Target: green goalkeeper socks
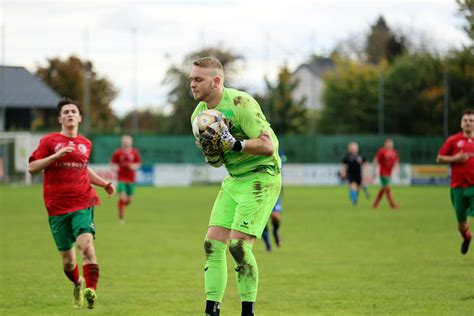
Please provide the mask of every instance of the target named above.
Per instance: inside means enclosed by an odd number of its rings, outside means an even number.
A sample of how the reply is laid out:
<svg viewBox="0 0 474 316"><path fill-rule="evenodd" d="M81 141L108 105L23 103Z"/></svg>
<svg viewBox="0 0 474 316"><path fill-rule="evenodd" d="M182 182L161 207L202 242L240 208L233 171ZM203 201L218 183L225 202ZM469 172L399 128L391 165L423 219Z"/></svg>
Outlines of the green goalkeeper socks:
<svg viewBox="0 0 474 316"><path fill-rule="evenodd" d="M252 250L253 245L251 243L241 240L235 239L231 239L229 249L234 259L236 265L235 272L236 270L237 283L242 303L243 302L255 302L256 300L258 284L258 266Z"/></svg>
<svg viewBox="0 0 474 316"><path fill-rule="evenodd" d="M223 297L227 282L227 269L226 256L227 244L213 239L206 239L204 245L206 257L204 280L205 278L205 284L206 300L210 301L221 302Z"/></svg>

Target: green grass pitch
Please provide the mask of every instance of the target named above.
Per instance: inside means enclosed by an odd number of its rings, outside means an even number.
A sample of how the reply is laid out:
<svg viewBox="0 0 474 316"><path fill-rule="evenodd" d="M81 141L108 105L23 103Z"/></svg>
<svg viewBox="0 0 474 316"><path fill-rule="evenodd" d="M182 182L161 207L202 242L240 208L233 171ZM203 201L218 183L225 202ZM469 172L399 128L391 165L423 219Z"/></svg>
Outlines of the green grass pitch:
<svg viewBox="0 0 474 316"><path fill-rule="evenodd" d="M283 203L282 247L270 253L265 252L263 242L259 239L254 248L259 265L260 281L256 310L258 315L474 315L474 248L464 257L459 250L461 239L456 230L456 223L449 199L449 189L445 187L394 187L394 197L402 205L399 211L390 210L385 199L377 210L370 209L370 203L362 195L359 206L351 207L345 187L285 187ZM79 315L89 313L96 315L203 315L204 302L203 275L204 256L203 241L211 206L218 190L218 186L199 186L188 188L160 188L138 187L134 201L127 211L126 225L119 225L116 214L117 197L108 200L100 189L103 204L95 210L97 231L96 248L101 271L99 283L97 308L93 311L72 309L72 286L63 274L59 256L52 240L42 199L42 188L38 185L30 187L0 187L0 315ZM229 280L221 311L221 315L240 315L240 306L231 259L228 254ZM377 188L370 187L373 197Z"/></svg>

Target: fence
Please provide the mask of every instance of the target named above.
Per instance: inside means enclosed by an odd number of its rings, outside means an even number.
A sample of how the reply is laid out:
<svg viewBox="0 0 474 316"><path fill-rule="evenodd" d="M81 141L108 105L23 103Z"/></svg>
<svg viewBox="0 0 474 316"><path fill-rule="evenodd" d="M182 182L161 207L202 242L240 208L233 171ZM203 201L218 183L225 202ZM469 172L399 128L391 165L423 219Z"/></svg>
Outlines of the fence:
<svg viewBox="0 0 474 316"><path fill-rule="evenodd" d="M319 135L317 136L285 136L279 137L281 148L287 157L289 163L330 163L339 162L347 150L347 144L351 141L359 142L360 153L371 161L378 148L382 146L386 136L354 135L345 135L327 136ZM193 136L159 136L139 135L134 137L134 146L138 148L145 164L164 163L203 163L202 153L195 147ZM443 137L418 137L392 136L402 162L417 164L430 164L435 163L437 152L443 142ZM110 159L112 152L120 146L120 136L112 136L96 135L91 137L94 144L91 162L96 163L107 163Z"/></svg>

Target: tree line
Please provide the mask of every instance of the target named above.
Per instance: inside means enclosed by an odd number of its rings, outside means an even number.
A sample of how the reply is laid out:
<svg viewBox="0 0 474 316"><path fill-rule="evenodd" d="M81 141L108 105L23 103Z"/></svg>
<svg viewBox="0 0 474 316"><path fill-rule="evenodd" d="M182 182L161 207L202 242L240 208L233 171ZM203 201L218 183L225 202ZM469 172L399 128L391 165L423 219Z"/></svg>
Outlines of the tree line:
<svg viewBox="0 0 474 316"><path fill-rule="evenodd" d="M323 109L316 111L310 110L305 106L307 99L295 99L294 91L298 84L285 64L280 67L277 80L273 83L265 78L266 88L264 92L255 96L276 133L281 135L318 133L323 134L380 134L382 126L384 133L408 135L443 135L446 118L450 133L458 130L460 113L466 108L474 106L474 51L473 24L474 0L457 0L459 13L466 20L463 27L471 42L460 48L453 48L443 55L430 51L429 47L420 47L412 43L408 35L392 30L381 15L362 40L350 40L340 43L329 56L335 65L334 70L324 75ZM169 86L168 103L173 107L170 113L159 112L154 105L142 110L128 112L123 118L118 118L111 109L111 104L118 92L111 81L97 74L92 63L73 56L63 60L57 58L49 59L46 66L39 66L35 74L61 95L71 97L84 103L84 77L88 80L90 105L89 114L91 132L126 133L133 131L133 121L138 120L138 132L158 134L190 134L189 120L196 103L193 99L189 87L188 72L194 59L211 55L217 57L224 66L227 86L246 89L232 84L237 74L237 66L244 57L230 50L211 47L187 54L181 63L169 66L162 84ZM309 56L307 63L315 62L320 56ZM449 105L447 114L444 108Z"/></svg>

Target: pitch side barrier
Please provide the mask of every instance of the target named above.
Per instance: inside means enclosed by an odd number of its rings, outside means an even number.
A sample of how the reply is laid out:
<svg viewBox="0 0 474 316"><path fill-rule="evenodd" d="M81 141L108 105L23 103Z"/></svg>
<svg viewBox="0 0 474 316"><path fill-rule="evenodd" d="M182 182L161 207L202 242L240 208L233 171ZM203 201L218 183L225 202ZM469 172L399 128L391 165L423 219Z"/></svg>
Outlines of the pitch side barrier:
<svg viewBox="0 0 474 316"><path fill-rule="evenodd" d="M287 135L279 136L280 146L287 158L288 163L297 164L309 164L322 163L327 164L338 163L347 152L347 143L354 141L359 144L360 153L371 161L377 150L382 146L385 139L389 137L393 139L402 162L414 164L434 164L438 150L443 142L443 137L413 137L403 136L345 135ZM140 152L144 164L166 163L201 164L203 160L202 154L195 144L193 135L168 136L146 135L134 135L134 145ZM91 139L94 145L91 159L91 163L108 163L113 151L120 146L120 135L91 135Z"/></svg>
<svg viewBox="0 0 474 316"><path fill-rule="evenodd" d="M227 174L225 167L215 168L202 164L155 164L153 165L145 165L137 171L137 184L143 185L163 187L170 186L188 186L196 184L219 184ZM338 177L339 164L285 164L283 171L283 185L306 186L334 186L344 184ZM434 165L414 165L401 163L399 173L394 172L392 179L393 185L400 185L404 186L413 185L447 185L449 181L448 169L447 166ZM112 181L116 181L115 174L111 169L109 164L92 164L91 168L101 176ZM364 179L365 184L380 184L380 179L374 176L374 171L370 165Z"/></svg>

